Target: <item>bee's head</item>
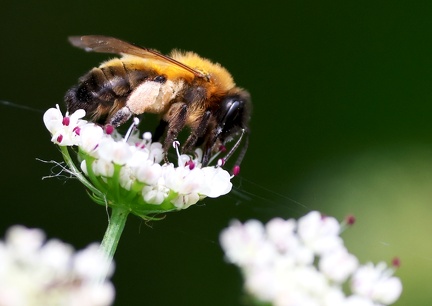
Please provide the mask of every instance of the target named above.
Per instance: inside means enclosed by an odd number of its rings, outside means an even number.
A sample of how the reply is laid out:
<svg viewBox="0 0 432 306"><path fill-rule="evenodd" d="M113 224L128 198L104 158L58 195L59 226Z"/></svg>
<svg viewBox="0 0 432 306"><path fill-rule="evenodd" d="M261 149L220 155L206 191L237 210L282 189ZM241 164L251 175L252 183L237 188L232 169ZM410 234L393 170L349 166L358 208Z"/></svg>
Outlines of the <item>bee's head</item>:
<svg viewBox="0 0 432 306"><path fill-rule="evenodd" d="M248 132L248 124L250 117L250 112L251 104L249 92L242 90L236 93L226 95L222 100L220 107L216 116L217 121L216 134L222 143L231 140L231 138L240 132Z"/></svg>

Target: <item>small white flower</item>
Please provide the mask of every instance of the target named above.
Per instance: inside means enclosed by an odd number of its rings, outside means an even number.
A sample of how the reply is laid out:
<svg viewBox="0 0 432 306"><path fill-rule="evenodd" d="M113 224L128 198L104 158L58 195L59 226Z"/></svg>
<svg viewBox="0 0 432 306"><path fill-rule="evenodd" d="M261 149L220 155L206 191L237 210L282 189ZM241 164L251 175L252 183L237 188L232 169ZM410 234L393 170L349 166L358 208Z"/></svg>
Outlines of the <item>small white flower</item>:
<svg viewBox="0 0 432 306"><path fill-rule="evenodd" d="M322 272L330 279L335 282L340 283L345 282L350 275L357 269L358 265L358 261L356 257L348 252L345 247L341 247L338 248L324 254L321 258L319 262L319 267Z"/></svg>
<svg viewBox="0 0 432 306"><path fill-rule="evenodd" d="M358 268L358 259L347 251L339 234L339 226L334 218L324 217L318 212L311 212L297 221L278 218L272 219L265 226L257 220L249 220L243 224L238 221L233 221L227 229L223 230L220 236L220 242L227 260L239 266L245 279L245 290L258 301L273 305L294 306L302 305L331 306L381 306L391 304L399 297L402 287L399 279L391 276L390 271L382 263L376 267L369 265ZM352 280L352 295L345 296L344 288L348 288L346 281Z"/></svg>
<svg viewBox="0 0 432 306"><path fill-rule="evenodd" d="M392 276L393 272L392 270L387 268L387 266L384 262L380 262L375 266L371 263L361 266L353 275L351 287L353 292L359 295L383 304L390 304L395 302L399 297L402 291L402 285L400 279Z"/></svg>
<svg viewBox="0 0 432 306"><path fill-rule="evenodd" d="M138 180L139 181L144 183L148 185L155 185L159 181L162 176L163 171L161 170L163 169L161 165L157 163L154 163L149 160L143 162L135 168L135 175Z"/></svg>
<svg viewBox="0 0 432 306"><path fill-rule="evenodd" d="M99 126L94 124L87 124L83 126L82 125L80 132L80 142L79 144L81 149L82 149L87 153L93 156L95 155L96 150L98 147L104 135L103 129Z"/></svg>
<svg viewBox="0 0 432 306"><path fill-rule="evenodd" d="M125 166L121 168L119 176L119 182L121 187L127 190L131 190L132 187L134 182L136 181L136 178L131 168Z"/></svg>
<svg viewBox="0 0 432 306"><path fill-rule="evenodd" d="M114 288L108 280L98 282L102 270L107 269L105 257L100 253L96 244L75 254L71 246L54 239L45 242L44 233L37 229L30 229L20 226L14 226L8 230L5 241L0 243L0 305L5 306L36 305L54 305L75 306L80 305L97 306L112 305L114 298Z"/></svg>
<svg viewBox="0 0 432 306"><path fill-rule="evenodd" d="M98 152L101 159L107 162L111 162L118 165L124 165L133 157L133 153L129 145L125 142L120 141L118 142L112 141L112 139L106 138L100 142Z"/></svg>
<svg viewBox="0 0 432 306"><path fill-rule="evenodd" d="M232 188L232 184L230 180L230 174L226 171L219 167L206 167L202 169L204 177L204 183L200 193L211 198L215 198L226 194L230 192Z"/></svg>
<svg viewBox="0 0 432 306"><path fill-rule="evenodd" d="M109 277L113 274L114 268L102 253L100 252L98 244L93 243L83 250L77 252L74 257L73 263L73 267L75 272L79 277L83 279L95 281L99 280L102 276L106 275ZM105 272L108 271L108 273Z"/></svg>
<svg viewBox="0 0 432 306"><path fill-rule="evenodd" d="M335 286L333 285L322 298L323 302L323 306L345 306L346 298L344 293L340 287L339 286Z"/></svg>
<svg viewBox="0 0 432 306"><path fill-rule="evenodd" d="M79 120L85 116L85 110L79 110L69 116L67 112L64 118L57 104L57 107L49 109L43 116L43 120L47 128L52 135L51 141L57 144L64 146L68 146L77 145L79 141L80 127L86 124L85 120Z"/></svg>
<svg viewBox="0 0 432 306"><path fill-rule="evenodd" d="M95 175L98 176L105 177L103 178L112 177L114 174L114 164L109 161L102 159L98 159L94 161L92 165L92 169Z"/></svg>
<svg viewBox="0 0 432 306"><path fill-rule="evenodd" d="M225 250L225 255L230 262L243 266L265 265L273 258L275 250L270 243L266 243L265 228L258 220L250 220L243 224L238 221L233 221L230 227L226 229L221 233L220 240L222 246Z"/></svg>
<svg viewBox="0 0 432 306"><path fill-rule="evenodd" d="M164 157L162 145L161 143L155 142L156 143L151 143L150 148L150 153L149 160L153 161L155 163L161 163Z"/></svg>
<svg viewBox="0 0 432 306"><path fill-rule="evenodd" d="M379 306L374 303L374 302L367 298L361 296L353 295L347 298L343 305L346 306Z"/></svg>
<svg viewBox="0 0 432 306"><path fill-rule="evenodd" d="M162 185L160 185L156 184L158 185L149 186L145 186L142 190L142 194L145 202L149 204L154 204L158 205L162 203L168 195L170 190Z"/></svg>
<svg viewBox="0 0 432 306"><path fill-rule="evenodd" d="M303 245L296 232L297 226L297 222L292 219L288 220L284 220L281 218L274 218L267 223L266 227L268 238L280 253L282 253L284 257L290 258L294 262L300 264L311 264L314 259L314 255L312 251L308 248Z"/></svg>
<svg viewBox="0 0 432 306"><path fill-rule="evenodd" d="M326 252L339 247L343 243L341 238L339 236L340 226L338 222L335 218L321 215L319 212L314 211L299 219L298 224L298 234L304 244L316 253L320 255Z"/></svg>

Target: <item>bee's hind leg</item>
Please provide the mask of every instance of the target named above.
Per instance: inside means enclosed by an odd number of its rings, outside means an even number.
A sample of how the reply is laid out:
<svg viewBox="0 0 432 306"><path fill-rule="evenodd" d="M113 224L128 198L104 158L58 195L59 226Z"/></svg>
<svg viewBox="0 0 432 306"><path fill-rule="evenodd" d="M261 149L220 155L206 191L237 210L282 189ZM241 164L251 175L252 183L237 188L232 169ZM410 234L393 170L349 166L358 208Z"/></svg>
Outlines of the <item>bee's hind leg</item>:
<svg viewBox="0 0 432 306"><path fill-rule="evenodd" d="M108 124L113 125L111 126L117 127L125 123L133 114L130 109L126 106L124 106L116 112L114 114L110 119L108 122Z"/></svg>
<svg viewBox="0 0 432 306"><path fill-rule="evenodd" d="M183 146L182 151L185 153L189 153L193 151L196 147L198 139L202 138L207 132L208 126L211 116L211 111L207 110L203 115L200 120L198 126L194 129L192 131L188 138Z"/></svg>

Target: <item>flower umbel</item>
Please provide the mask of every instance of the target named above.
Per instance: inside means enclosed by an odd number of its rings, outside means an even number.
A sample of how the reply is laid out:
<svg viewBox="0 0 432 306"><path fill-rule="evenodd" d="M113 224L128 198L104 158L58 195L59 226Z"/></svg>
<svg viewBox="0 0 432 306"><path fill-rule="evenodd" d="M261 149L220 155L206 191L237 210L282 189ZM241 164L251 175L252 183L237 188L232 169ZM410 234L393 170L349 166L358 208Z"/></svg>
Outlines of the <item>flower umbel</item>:
<svg viewBox="0 0 432 306"><path fill-rule="evenodd" d="M394 271L388 268L385 263L360 265L357 258L348 252L339 234L341 229L339 223L333 217L323 216L314 210L297 221L292 219L286 220L279 218L272 219L265 225L255 220L250 220L243 224L235 220L230 226L221 233L220 241L228 261L240 267L245 279L245 291L257 301L267 303L276 306L306 305L345 306L355 305L368 306L388 305L394 303L400 296L402 289L401 281L396 277L392 276ZM350 292L345 292L344 288L350 288Z"/></svg>
<svg viewBox="0 0 432 306"><path fill-rule="evenodd" d="M108 226L101 244L101 250L109 260L113 258L129 212L145 219L158 220L151 215L185 209L206 197L214 198L229 193L232 187L230 174L221 167L202 167L201 161L202 153L200 149L196 149L194 156L182 155L178 152L178 144L175 143L178 159L177 165L170 163L164 163L164 152L161 144L157 142L151 142L151 133L144 133L140 138L136 129L138 119L135 120L125 137L116 132L112 126L105 126L105 130L100 126L82 119L85 115L84 110L78 110L74 113L63 116L57 104L57 108L51 108L44 115L43 119L46 126L52 136L51 141L59 146L69 171L85 185L91 198L98 204L112 208L110 219ZM77 152L78 167L70 155L70 151Z"/></svg>
<svg viewBox="0 0 432 306"><path fill-rule="evenodd" d="M164 159L162 145L157 142L152 142L150 133L145 133L140 138L137 132L133 132L125 138L116 132L111 130L107 133L101 126L83 120L85 113L82 109L72 114L63 116L58 106L48 110L44 116L44 123L52 135L51 141L59 145L65 159L72 171L78 174L79 168L86 176L76 175L90 190L92 199L99 204L112 207L121 206L130 212L143 218L149 218L149 214L154 214L185 209L206 197L214 198L228 193L232 187L230 174L221 167L202 167L200 160L202 153L198 148L193 156L178 154L178 165L162 163ZM67 146L77 147L78 158L81 162L79 167L74 165Z"/></svg>
<svg viewBox="0 0 432 306"><path fill-rule="evenodd" d="M5 241L0 241L0 305L8 306L29 305L78 305L97 306L112 305L114 298L114 286L108 281L100 282L101 276L105 276L108 270L108 275L112 275L112 270L95 243L76 253L71 246L55 239L45 241L45 234L40 229L29 229L22 226L14 226L9 229L6 235Z"/></svg>

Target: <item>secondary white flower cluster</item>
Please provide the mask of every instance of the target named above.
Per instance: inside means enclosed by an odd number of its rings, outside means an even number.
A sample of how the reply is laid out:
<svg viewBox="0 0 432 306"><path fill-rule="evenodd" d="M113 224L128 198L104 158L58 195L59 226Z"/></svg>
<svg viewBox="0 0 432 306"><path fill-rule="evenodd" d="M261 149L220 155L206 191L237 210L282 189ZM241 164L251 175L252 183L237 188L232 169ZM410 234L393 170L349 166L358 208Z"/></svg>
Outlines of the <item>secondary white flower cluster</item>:
<svg viewBox="0 0 432 306"><path fill-rule="evenodd" d="M265 225L256 220L250 220L243 224L235 220L230 226L221 233L220 241L228 261L239 266L243 273L245 280L245 290L252 296L262 302L270 303L275 306L369 306L388 305L394 303L400 296L402 289L401 281L396 277L392 276L393 270L389 268L382 262L375 266L371 263L360 266L357 258L348 252L340 235L340 224L333 217L323 216L318 212L314 211L296 221L292 219L286 220L279 218L272 219ZM344 292L344 288L350 288L350 292Z"/></svg>
<svg viewBox="0 0 432 306"><path fill-rule="evenodd" d="M161 144L156 142L152 143L150 133L144 133L142 138L133 133L125 139L112 129L106 131L100 126L82 119L85 115L84 110L79 110L72 114L63 116L58 106L48 110L44 115L44 123L52 135L51 141L60 146L78 146L82 158L81 169L91 179L97 177L101 184L106 185L112 189L112 181L117 180L123 190L139 193L144 204L160 205L167 201L172 205L172 209L184 209L206 197L214 198L229 193L232 187L230 174L221 167L201 167L202 150L197 149L194 156L178 154L178 167L171 163L163 163L164 154ZM97 188L97 181L91 180Z"/></svg>
<svg viewBox="0 0 432 306"><path fill-rule="evenodd" d="M85 249L74 253L74 249L69 245L54 239L46 241L43 231L36 229L29 229L22 226L13 226L7 232L5 241L0 241L0 305L5 306L37 305L98 306L112 305L114 298L114 288L108 280L100 281L101 274L108 270L110 275L113 269L108 267L108 263L98 249L98 245L94 244L89 246Z"/></svg>

